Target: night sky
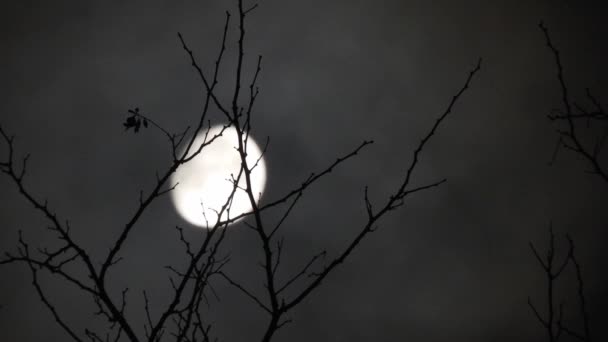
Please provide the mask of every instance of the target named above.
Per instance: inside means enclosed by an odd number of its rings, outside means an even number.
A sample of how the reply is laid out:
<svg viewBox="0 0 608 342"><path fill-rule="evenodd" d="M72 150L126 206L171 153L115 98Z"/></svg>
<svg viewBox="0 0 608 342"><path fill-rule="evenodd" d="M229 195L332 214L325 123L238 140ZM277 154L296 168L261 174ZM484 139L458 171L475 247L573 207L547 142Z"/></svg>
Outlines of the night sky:
<svg viewBox="0 0 608 342"><path fill-rule="evenodd" d="M369 138L376 142L308 190L281 232L285 238L284 277L325 248L330 260L354 237L365 218L363 187L369 186L371 199L379 203L398 186L417 144L458 91L480 56L483 67L423 153L412 183L420 185L447 177L446 184L408 198L405 206L385 216L380 225L313 295L288 316L294 321L278 331L275 341L544 341L544 332L527 305L528 295L541 304L546 292L543 274L528 245L530 241L545 249L551 221L561 253L566 251L564 233L573 235L584 277L594 340L608 340L606 275L607 263L608 184L587 172L587 164L572 153L560 151L553 165L549 165L558 137L546 114L561 105L555 63L537 23L544 20L561 55L572 98L586 105L585 86L607 102L608 84L605 13L600 1L328 1L324 0L290 1L264 0L248 17L245 62L247 80L253 73L258 53L263 55L259 98L254 111L253 138L262 143L271 136L267 154L268 182L262 201L276 198ZM100 263L138 203L139 191L150 189L171 160L168 142L160 132L148 129L136 135L122 128L128 109L138 107L169 130L177 133L197 119L202 103L202 87L176 34L181 31L206 73L211 71L221 38L225 10L235 11L235 1L98 1L22 1L2 5L0 17L2 48L0 55L0 125L14 136L18 154L31 153L25 184L63 220L69 219L75 237ZM156 201L143 216L121 252L122 260L107 279L113 290L130 287L127 313L141 333L144 320L142 289L148 290L153 306L165 303L171 290L165 265L183 265L185 255L174 226L183 226L187 236L194 240L203 232L180 218L167 196ZM68 337L36 296L27 264L0 266L0 341L68 341ZM219 279L214 286L220 299L210 298L208 318L219 341L256 341L268 317L242 294ZM27 203L7 176L0 177L0 251L16 251L19 229L32 246L58 246L43 217ZM227 234L224 250L232 257L226 271L264 297L260 244L253 232L236 223ZM54 277L40 277L62 316L80 332L86 327L102 330L106 322L93 316L92 300ZM220 73L219 98L229 98L233 80L237 31L233 25L228 33L228 52ZM557 292L565 300L568 322L578 329L575 274L569 269ZM215 110L210 117L218 123L222 117Z"/></svg>

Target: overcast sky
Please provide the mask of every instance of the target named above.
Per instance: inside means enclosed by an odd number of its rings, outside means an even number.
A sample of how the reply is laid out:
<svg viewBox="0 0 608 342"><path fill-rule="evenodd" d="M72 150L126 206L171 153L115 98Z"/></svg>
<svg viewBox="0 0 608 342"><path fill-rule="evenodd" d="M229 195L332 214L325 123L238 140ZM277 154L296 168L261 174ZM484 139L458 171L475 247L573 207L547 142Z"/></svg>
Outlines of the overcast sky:
<svg viewBox="0 0 608 342"><path fill-rule="evenodd" d="M543 19L562 54L566 77L574 96L584 103L584 87L591 87L601 100L608 90L605 12L598 1L428 1L391 0L335 1L319 0L297 1L262 0L247 22L246 67L252 72L258 53L264 56L253 136L259 141L272 137L267 156L268 180L264 198L273 199L368 138L377 143L309 190L284 229L287 273L324 248L333 256L351 240L364 218L363 188L367 185L374 200L385 198L398 185L416 145L461 86L480 56L484 59L481 71L423 154L414 178L417 185L447 177L448 183L410 198L405 207L388 215L345 264L290 316L295 321L277 334L276 341L539 341L545 334L527 306L527 298L544 299L544 278L527 245L531 240L543 247L551 220L563 248L562 234L569 231L576 241L583 269L596 341L608 338L604 325L608 303L605 271L608 267L606 194L608 185L586 173L586 164L563 150L552 167L548 165L558 136L545 115L561 104L556 69L537 24ZM2 47L0 58L0 125L16 136L18 154L31 153L26 184L62 218L70 220L76 238L98 259L106 252L137 205L139 190L153 187L156 170L163 170L170 161L169 145L162 135L149 129L135 136L121 127L129 108L138 107L170 130L179 131L196 119L202 105L201 86L176 36L181 31L206 71L211 70L220 40L225 10L235 11L234 1L98 1L22 1L2 5L0 20ZM167 300L170 287L164 266L185 261L174 226L183 226L191 238L202 232L179 218L167 196L155 203L142 218L122 254L125 259L110 276L111 283L132 288L132 319L143 322L141 289L147 289L156 304ZM0 338L4 341L63 341L68 339L36 296L27 266L0 267ZM33 245L54 246L41 215L28 205L7 177L0 177L0 251L15 250L19 228ZM266 315L238 292L218 282L219 301L211 300L210 317L220 341L250 341L261 329ZM263 294L259 243L251 232L238 225L229 233L226 249L231 251L230 273ZM80 329L101 326L92 318L89 300L70 287L45 276L43 283L65 318ZM569 281L559 291L572 311L577 302ZM228 54L221 78L233 77L234 49ZM228 49L235 48L236 31L230 30ZM220 96L227 96L230 82L220 83Z"/></svg>

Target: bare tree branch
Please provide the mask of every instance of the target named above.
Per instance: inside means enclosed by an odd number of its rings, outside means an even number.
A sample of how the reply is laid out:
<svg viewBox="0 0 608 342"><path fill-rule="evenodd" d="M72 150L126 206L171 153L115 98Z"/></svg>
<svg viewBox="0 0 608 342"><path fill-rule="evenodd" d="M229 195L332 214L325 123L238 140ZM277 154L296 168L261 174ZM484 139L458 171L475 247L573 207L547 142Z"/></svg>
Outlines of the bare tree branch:
<svg viewBox="0 0 608 342"><path fill-rule="evenodd" d="M216 94L220 67L224 57L231 13L226 12L223 34L212 74L209 78L203 71L181 33L177 37L203 87L202 108L196 122L177 135L162 127L157 120L135 108L128 110L129 115L123 125L128 131L131 127L137 133L141 125L159 130L170 142L172 159L165 171L156 174L156 181L149 192L140 191L138 205L119 232L99 264L94 264L86 250L71 238L69 223L63 224L44 202L37 199L27 190L23 182L26 173L29 154L18 161L14 151L14 139L0 127L0 135L8 148L8 159L0 161L0 171L8 175L23 197L47 218L50 228L63 243L55 249L38 248L38 256L30 254L29 246L20 238L19 254L6 254L0 265L23 262L31 268L35 289L60 326L76 341L108 342L121 340L159 342L165 337L181 342L211 341L211 325L205 322L204 304L210 305L207 296L218 296L212 284L217 275L243 293L270 316L260 340L269 342L276 332L292 320L286 314L311 294L336 267L347 259L369 233L375 231L380 220L387 214L404 204L406 197L444 184L444 179L420 186L412 185L413 172L418 164L422 151L464 93L481 66L481 59L470 72L465 82L414 150L412 159L391 195L375 210L368 197L367 186L364 194L367 218L345 247L318 272L312 271L327 253L324 251L312 256L306 264L292 272L290 277L278 284L277 275L284 266L282 262L284 243L278 233L304 193L313 184L355 156L374 141L364 141L317 173L313 173L301 183L277 198L265 203L259 203L261 194L253 191L251 175L266 154L269 140L255 162L247 163L248 143L253 125L254 108L259 92L258 82L261 69L262 56L258 56L248 94L241 96L246 90L244 78L246 66L245 42L246 36L246 18L258 5L244 6L243 0L238 0L238 21L237 56L233 71L234 83L229 100L223 102ZM204 236L189 241L181 228L177 227L179 240L185 251L185 261L177 265L167 265L172 292L167 303L159 306L158 315L151 307L152 299L143 290L144 308L143 338L131 325L128 315L128 287L112 298L108 289L108 275L122 258L121 254L136 225L155 200L175 189L179 184L168 184L170 177L182 166L200 155L203 149L220 137L228 127L236 131L241 166L238 175L229 175L232 186L231 192L220 208L211 208L218 215L214 222L208 222ZM230 254L221 250L230 224L248 218L244 224L256 233L264 257L260 264L264 273L266 296L260 296L226 274L222 269L230 260ZM42 270L52 274L90 295L94 303L93 315L107 321L108 327L104 334L85 328L83 338L68 326L46 296L37 280L37 272ZM245 191L252 210L231 216L232 202L237 191ZM223 114L225 120L219 133L211 134L211 123L207 116L213 106ZM279 220L269 225L265 213L282 205ZM84 267L87 280L82 280L67 271L71 265ZM285 292L295 283L305 279L309 281L290 298ZM197 140L202 135L203 143Z"/></svg>
<svg viewBox="0 0 608 342"><path fill-rule="evenodd" d="M605 120L606 116L601 106L588 89L586 90L587 96L596 108L596 112L588 112L579 107L582 113L577 114L573 113L568 88L564 78L564 69L561 60L560 53L553 43L548 30L542 21L539 26L544 35L545 41L547 46L553 55L557 70L557 76L561 91L563 111L560 115L549 115L549 119L553 121L566 122L566 130L558 130L559 137L558 146L561 146L581 156L591 166L593 173L597 174L602 180L608 183L608 170L603 167L598 158L599 151L605 146L605 139L601 139L602 143L590 148L583 143L575 121L577 119L598 119Z"/></svg>

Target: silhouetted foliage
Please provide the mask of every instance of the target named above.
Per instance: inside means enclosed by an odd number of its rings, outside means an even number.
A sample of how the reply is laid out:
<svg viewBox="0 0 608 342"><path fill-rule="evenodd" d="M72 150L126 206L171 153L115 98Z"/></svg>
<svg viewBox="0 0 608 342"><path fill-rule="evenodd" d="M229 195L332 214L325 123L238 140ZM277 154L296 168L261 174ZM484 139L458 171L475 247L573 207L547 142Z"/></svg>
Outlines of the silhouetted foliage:
<svg viewBox="0 0 608 342"><path fill-rule="evenodd" d="M132 128L134 129L134 133L138 133L140 128L143 123L143 127L146 128L148 127L148 119L140 114L139 112L139 108L135 107L137 108L127 110L131 115L127 117L123 125L124 126L126 131L127 131Z"/></svg>

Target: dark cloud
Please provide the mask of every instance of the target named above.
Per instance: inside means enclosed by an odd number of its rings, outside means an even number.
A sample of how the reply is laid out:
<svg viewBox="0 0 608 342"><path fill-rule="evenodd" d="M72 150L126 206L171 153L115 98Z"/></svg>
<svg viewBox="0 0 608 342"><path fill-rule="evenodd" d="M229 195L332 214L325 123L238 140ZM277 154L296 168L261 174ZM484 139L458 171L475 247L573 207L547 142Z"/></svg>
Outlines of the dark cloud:
<svg viewBox="0 0 608 342"><path fill-rule="evenodd" d="M541 271L528 250L528 240L544 244L549 220L560 234L569 230L575 237L588 282L588 295L599 341L608 298L604 289L606 261L606 185L584 172L585 164L569 153L561 153L555 166L547 166L557 138L545 115L560 102L554 64L537 24L544 19L561 51L574 96L583 98L586 85L607 94L605 29L600 3L587 2L321 1L300 2L263 1L249 21L247 67L253 68L257 53L264 55L260 97L255 116L256 139L271 136L267 198L273 198L366 139L375 138L376 144L311 189L286 227L286 270L296 267L322 248L335 253L350 240L364 216L363 187L368 184L377 202L395 188L416 144L458 89L480 55L484 58L483 69L425 152L415 176L417 184L448 177L446 185L416 196L382 222L380 230L368 238L344 265L293 314L294 323L278 334L278 340L300 341L385 340L442 341L533 341L544 333L526 306L527 295L542 299L544 286ZM0 17L3 49L0 59L1 88L0 123L17 137L18 150L32 154L27 185L73 225L75 237L100 258L136 206L139 190L152 187L155 172L171 161L166 140L151 131L126 135L121 125L128 109L137 106L171 130L179 131L200 112L202 90L175 33L182 32L207 71L212 66L221 36L224 10L233 4L219 2L58 2L31 1L5 6ZM124 248L124 260L109 281L133 289L132 314L136 322L143 319L138 289L147 288L156 303L165 301L170 287L163 266L184 260L173 225L185 225L193 238L199 232L181 220L166 197L151 207ZM66 340L34 293L27 268L10 266L0 269L0 336L7 341ZM26 204L6 177L0 178L0 251L15 248L18 228L34 243L49 244L43 219ZM212 302L211 312L220 338L245 341L260 330L265 315L238 293L218 285L222 302ZM247 229L235 228L226 241L234 260L228 268L237 278L261 291L258 242ZM89 300L63 284L46 277L44 281L69 321L83 328L88 321ZM220 96L228 94L235 56L230 52L223 70Z"/></svg>

